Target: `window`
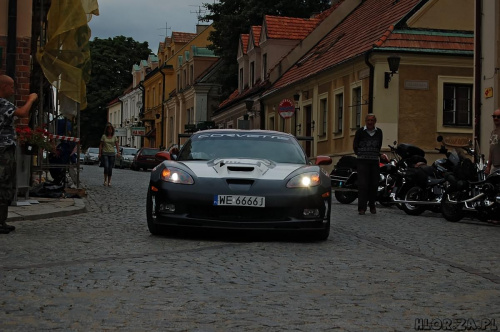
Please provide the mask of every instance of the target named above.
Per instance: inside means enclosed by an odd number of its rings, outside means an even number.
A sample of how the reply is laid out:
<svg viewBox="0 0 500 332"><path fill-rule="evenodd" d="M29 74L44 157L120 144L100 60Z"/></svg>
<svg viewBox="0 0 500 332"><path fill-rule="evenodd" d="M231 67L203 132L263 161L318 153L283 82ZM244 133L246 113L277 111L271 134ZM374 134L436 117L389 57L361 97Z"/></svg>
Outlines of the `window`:
<svg viewBox="0 0 500 332"><path fill-rule="evenodd" d="M328 116L327 115L328 111L328 107L327 98L322 98L324 99L320 99L319 106L319 120L318 135L321 136L325 136L327 132L327 120Z"/></svg>
<svg viewBox="0 0 500 332"><path fill-rule="evenodd" d="M254 83L254 78L255 78L254 76L255 64L256 63L252 62L250 64L250 79L249 86L252 87Z"/></svg>
<svg viewBox="0 0 500 332"><path fill-rule="evenodd" d="M192 65L190 65L190 84L194 84L194 66Z"/></svg>
<svg viewBox="0 0 500 332"><path fill-rule="evenodd" d="M445 83L443 87L443 125L448 126L461 126L472 127L472 84L459 84Z"/></svg>
<svg viewBox="0 0 500 332"><path fill-rule="evenodd" d="M335 95L335 119L334 132L337 133L342 133L343 127L343 119L344 97L343 93L339 93Z"/></svg>
<svg viewBox="0 0 500 332"><path fill-rule="evenodd" d="M361 87L357 87L352 90L352 128L355 129L360 128L361 124L361 108L362 104L361 93Z"/></svg>
<svg viewBox="0 0 500 332"><path fill-rule="evenodd" d="M177 74L177 91L180 91L181 89L180 74Z"/></svg>
<svg viewBox="0 0 500 332"><path fill-rule="evenodd" d="M194 124L194 108L192 107L188 109L187 110L187 116L186 123L189 124Z"/></svg>

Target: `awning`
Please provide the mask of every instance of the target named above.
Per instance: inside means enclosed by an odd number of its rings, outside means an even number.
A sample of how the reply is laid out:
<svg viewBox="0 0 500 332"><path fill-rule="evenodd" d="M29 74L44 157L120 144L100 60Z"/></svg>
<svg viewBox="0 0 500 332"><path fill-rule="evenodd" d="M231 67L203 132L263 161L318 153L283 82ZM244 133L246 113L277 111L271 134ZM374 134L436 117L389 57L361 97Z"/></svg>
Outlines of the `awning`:
<svg viewBox="0 0 500 332"><path fill-rule="evenodd" d="M147 132L145 136L148 137L148 138L153 136L156 137L156 128L154 128Z"/></svg>

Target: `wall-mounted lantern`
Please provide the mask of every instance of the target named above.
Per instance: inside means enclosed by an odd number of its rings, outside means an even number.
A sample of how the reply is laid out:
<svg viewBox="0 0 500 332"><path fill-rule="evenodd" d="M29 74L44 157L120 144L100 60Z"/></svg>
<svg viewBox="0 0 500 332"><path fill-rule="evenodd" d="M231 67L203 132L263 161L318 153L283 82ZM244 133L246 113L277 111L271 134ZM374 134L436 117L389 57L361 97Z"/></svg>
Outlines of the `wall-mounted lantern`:
<svg viewBox="0 0 500 332"><path fill-rule="evenodd" d="M395 56L391 56L387 58L387 59L389 66L390 72L385 72L384 79L384 88L388 89L389 85L390 80L391 82L391 77L398 71L401 57Z"/></svg>

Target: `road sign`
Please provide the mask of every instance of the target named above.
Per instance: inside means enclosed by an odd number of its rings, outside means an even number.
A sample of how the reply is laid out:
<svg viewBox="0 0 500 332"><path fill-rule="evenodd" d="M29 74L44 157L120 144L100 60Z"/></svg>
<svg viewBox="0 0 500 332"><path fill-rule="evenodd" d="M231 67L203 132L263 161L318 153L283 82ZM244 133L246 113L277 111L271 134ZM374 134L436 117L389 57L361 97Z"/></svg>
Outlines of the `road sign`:
<svg viewBox="0 0 500 332"><path fill-rule="evenodd" d="M145 131L145 127L132 127L131 129L133 137L134 136L145 136L146 132Z"/></svg>
<svg viewBox="0 0 500 332"><path fill-rule="evenodd" d="M126 128L115 128L115 136L120 137L125 137L127 136L127 132Z"/></svg>
<svg viewBox="0 0 500 332"><path fill-rule="evenodd" d="M295 113L295 106L293 102L291 100L287 99L283 99L280 103L278 107L278 111L280 116L284 119L291 118Z"/></svg>

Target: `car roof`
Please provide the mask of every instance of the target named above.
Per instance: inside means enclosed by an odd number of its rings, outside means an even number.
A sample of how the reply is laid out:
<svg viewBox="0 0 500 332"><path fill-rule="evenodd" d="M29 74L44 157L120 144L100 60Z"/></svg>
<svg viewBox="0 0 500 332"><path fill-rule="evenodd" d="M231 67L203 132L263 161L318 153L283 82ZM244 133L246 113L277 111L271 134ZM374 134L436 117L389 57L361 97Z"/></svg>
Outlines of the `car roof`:
<svg viewBox="0 0 500 332"><path fill-rule="evenodd" d="M231 133L238 134L243 134L264 135L276 135L285 136L296 137L293 135L288 133L277 131L270 130L256 129L247 130L239 129L209 129L207 130L199 131L192 134L194 135L218 133L225 134Z"/></svg>

